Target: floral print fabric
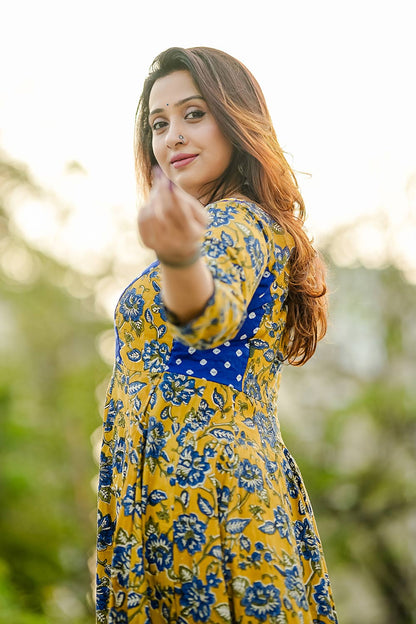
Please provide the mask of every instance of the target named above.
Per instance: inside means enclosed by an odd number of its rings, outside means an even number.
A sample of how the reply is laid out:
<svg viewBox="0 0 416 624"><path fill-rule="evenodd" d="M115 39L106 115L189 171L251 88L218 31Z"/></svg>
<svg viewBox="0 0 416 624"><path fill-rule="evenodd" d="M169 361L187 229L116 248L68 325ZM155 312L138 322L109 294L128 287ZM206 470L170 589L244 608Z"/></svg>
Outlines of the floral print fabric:
<svg viewBox="0 0 416 624"><path fill-rule="evenodd" d="M325 562L310 503L297 466L282 441L277 416L277 396L285 350L284 333L290 257L294 242L257 206L247 201L228 199L207 206L210 220L202 253L213 275L215 291L202 313L190 323L179 325L161 301L158 263L153 264L123 292L115 313L116 361L106 400L99 480L97 592L97 621L101 624L154 623L190 624L196 622L254 624L258 622L328 624L337 622Z"/></svg>

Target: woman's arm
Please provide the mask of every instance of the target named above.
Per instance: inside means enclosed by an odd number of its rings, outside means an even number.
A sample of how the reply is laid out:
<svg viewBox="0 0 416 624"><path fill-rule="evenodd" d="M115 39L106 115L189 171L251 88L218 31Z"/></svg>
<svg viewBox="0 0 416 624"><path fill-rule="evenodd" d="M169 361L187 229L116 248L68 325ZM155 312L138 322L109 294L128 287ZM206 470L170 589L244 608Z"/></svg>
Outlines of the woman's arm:
<svg viewBox="0 0 416 624"><path fill-rule="evenodd" d="M196 199L171 184L167 178L161 173L155 176L155 181L148 201L140 210L138 221L140 235L145 245L154 249L161 262L162 297L166 306L174 315L179 323L184 323L197 316L202 311L213 292L214 288L212 275L203 259L199 257L201 241L206 229L207 223L206 211Z"/></svg>
<svg viewBox="0 0 416 624"><path fill-rule="evenodd" d="M195 263L188 267L179 269L172 268L161 264L162 284L162 298L167 308L173 313L176 318L178 323L184 323L194 318L199 315L212 295L214 289L212 276L208 268L203 260L200 257Z"/></svg>

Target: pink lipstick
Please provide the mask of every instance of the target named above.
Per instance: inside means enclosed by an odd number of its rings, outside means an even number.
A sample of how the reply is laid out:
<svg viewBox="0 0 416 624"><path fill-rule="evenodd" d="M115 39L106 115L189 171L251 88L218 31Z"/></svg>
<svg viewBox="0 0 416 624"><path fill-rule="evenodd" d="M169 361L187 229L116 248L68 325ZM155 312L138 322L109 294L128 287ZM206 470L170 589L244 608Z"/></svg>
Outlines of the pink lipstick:
<svg viewBox="0 0 416 624"><path fill-rule="evenodd" d="M171 164L176 168L184 167L192 162L197 158L198 154L179 153L174 155L171 159Z"/></svg>

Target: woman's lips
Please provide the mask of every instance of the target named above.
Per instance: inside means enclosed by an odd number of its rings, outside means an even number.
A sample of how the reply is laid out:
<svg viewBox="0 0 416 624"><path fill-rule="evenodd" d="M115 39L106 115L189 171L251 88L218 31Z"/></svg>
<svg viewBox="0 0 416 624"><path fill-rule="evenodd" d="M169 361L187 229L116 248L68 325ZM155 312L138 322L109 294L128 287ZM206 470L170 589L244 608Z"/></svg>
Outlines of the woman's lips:
<svg viewBox="0 0 416 624"><path fill-rule="evenodd" d="M189 164L194 161L197 157L199 155L195 154L188 154L181 156L179 158L175 158L172 162L171 160L171 165L175 167L176 168L180 168L185 166Z"/></svg>

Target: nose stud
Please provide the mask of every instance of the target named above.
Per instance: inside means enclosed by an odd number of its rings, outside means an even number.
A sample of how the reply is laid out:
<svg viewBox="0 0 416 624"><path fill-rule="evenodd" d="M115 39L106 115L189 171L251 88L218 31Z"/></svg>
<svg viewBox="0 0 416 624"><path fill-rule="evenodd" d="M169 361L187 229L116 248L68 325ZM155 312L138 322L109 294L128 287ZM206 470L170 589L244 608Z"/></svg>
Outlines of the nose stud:
<svg viewBox="0 0 416 624"><path fill-rule="evenodd" d="M178 138L180 142L181 141L183 144L184 142L184 136L180 134Z"/></svg>

